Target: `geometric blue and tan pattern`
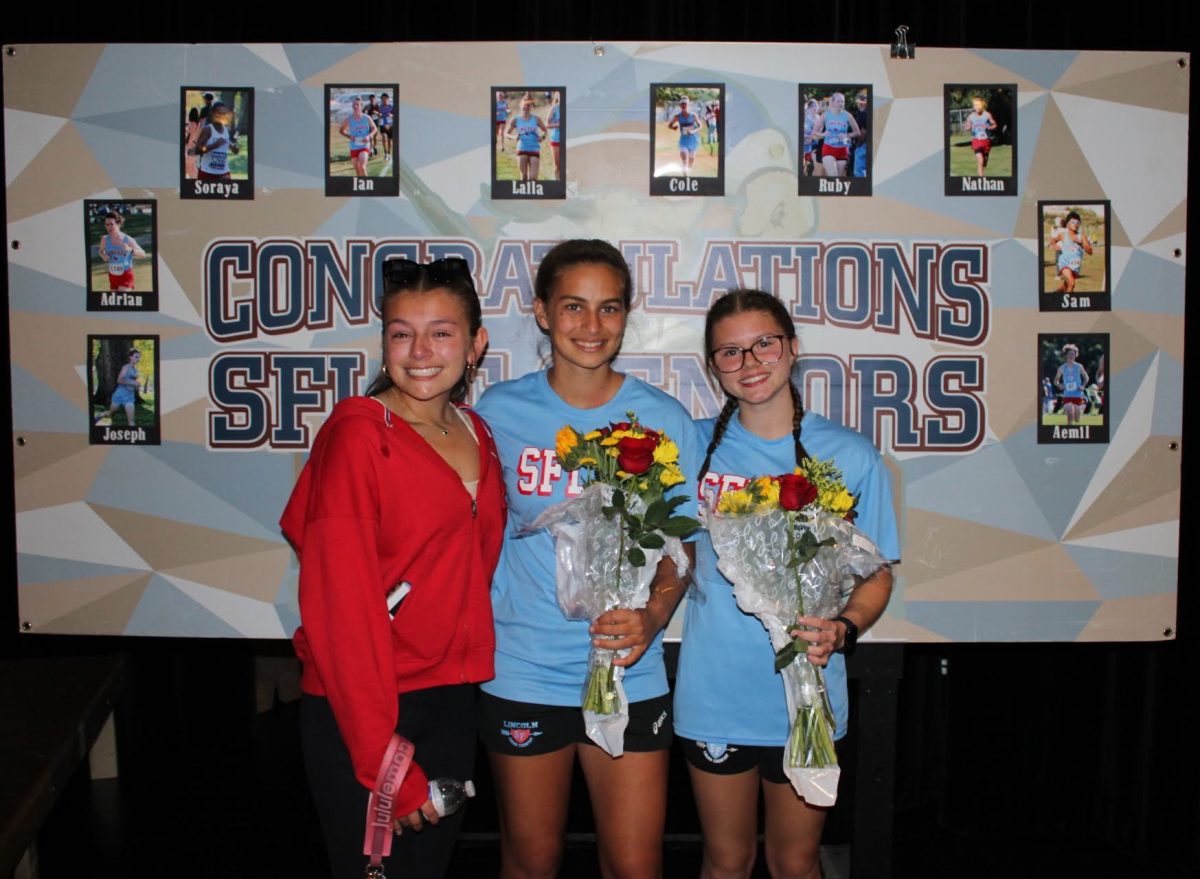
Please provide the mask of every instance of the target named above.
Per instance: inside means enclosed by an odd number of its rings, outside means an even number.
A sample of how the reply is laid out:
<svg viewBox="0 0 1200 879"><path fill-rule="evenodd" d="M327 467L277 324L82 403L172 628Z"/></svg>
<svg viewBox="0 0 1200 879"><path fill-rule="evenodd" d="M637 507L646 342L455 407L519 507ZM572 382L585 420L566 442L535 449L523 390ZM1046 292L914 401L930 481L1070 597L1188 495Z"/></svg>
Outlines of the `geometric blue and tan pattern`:
<svg viewBox="0 0 1200 879"><path fill-rule="evenodd" d="M1172 54L925 49L916 61L891 61L884 46L609 43L599 55L590 43L444 43L333 45L23 45L4 60L8 238L21 247L8 250L20 613L30 632L286 638L298 623L295 560L276 523L303 461L303 451L216 449L212 440L210 366L221 353L364 352L367 373L377 366L378 324L347 321L335 306L331 325L225 344L209 334L202 255L215 240L332 240L340 254L350 241L454 240L475 249L481 291L496 291L497 256L513 241L528 262L545 242L573 236L604 237L643 254L635 264L642 301L631 320L620 364L680 396L697 416L713 414L719 400L698 371L704 308L716 289L770 283L744 257L749 245L896 246L907 256L920 244L984 248L980 303L936 299L955 321L987 316L983 340L968 345L919 335L906 315L888 332L877 319L886 299L874 262L865 286L872 314L863 327L835 326L827 309L856 304L853 271L831 280L825 312L798 325L805 353L850 370L845 383L808 382L809 404L874 435L893 473L904 550L894 601L872 638L919 641L1158 640L1174 630L1178 571L1189 59ZM566 87L568 194L562 201L491 200L488 142L490 87L523 84ZM649 84L717 82L725 84L725 194L721 197L649 197ZM254 200L238 202L181 201L179 194L180 87L202 85L254 88ZM874 88L872 197L797 196L798 83L866 83ZM325 84L398 82L399 198L324 197ZM1018 165L1013 196L951 199L943 194L943 84L1016 83ZM158 312L86 312L83 199L157 200ZM1109 200L1112 312L1042 313L1039 309L1039 200ZM89 446L86 347L88 334L158 337L161 445ZM985 424L969 450L922 450L898 440L895 419L865 419L866 396L894 391L885 375L870 389L850 364L870 359L913 366L912 407L920 420L961 418L931 401L927 371L938 358L979 357ZM1108 334L1109 443L1038 445L1037 334ZM539 368L541 351L518 261L504 265L516 292L484 303L492 345L479 385ZM807 280L796 266L780 274L774 291L794 307ZM311 434L334 401L326 394L318 411L300 417ZM659 265L644 255L650 243L670 250Z"/></svg>

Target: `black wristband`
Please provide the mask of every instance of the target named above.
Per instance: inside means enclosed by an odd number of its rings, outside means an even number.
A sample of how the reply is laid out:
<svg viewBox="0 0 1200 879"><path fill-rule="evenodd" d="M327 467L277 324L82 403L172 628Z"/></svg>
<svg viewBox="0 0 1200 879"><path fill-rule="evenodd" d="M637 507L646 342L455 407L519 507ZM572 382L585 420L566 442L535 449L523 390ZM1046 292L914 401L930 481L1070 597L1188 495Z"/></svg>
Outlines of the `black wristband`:
<svg viewBox="0 0 1200 879"><path fill-rule="evenodd" d="M855 651L859 632L858 626L853 621L846 617L840 615L833 618L833 621L843 623L845 627L845 633L842 646L837 652L847 655L851 655Z"/></svg>

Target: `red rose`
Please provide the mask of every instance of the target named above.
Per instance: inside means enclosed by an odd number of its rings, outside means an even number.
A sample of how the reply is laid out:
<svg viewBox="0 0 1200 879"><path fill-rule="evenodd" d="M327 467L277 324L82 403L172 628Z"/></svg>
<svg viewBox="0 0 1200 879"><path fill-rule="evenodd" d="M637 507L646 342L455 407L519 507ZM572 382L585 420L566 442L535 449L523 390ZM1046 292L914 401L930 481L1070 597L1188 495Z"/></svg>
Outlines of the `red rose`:
<svg viewBox="0 0 1200 879"><path fill-rule="evenodd" d="M619 431L629 431L632 425L628 422L618 422L616 423L611 423L611 427L610 432Z"/></svg>
<svg viewBox="0 0 1200 879"><path fill-rule="evenodd" d="M808 481L806 477L800 474L787 474L776 477L780 487L779 504L783 509L791 511L798 511L817 499L818 495L818 489Z"/></svg>
<svg viewBox="0 0 1200 879"><path fill-rule="evenodd" d="M653 462L653 453L658 443L657 438L648 436L641 437L625 436L617 441L618 459L618 465L621 470L634 475L644 473L649 470Z"/></svg>

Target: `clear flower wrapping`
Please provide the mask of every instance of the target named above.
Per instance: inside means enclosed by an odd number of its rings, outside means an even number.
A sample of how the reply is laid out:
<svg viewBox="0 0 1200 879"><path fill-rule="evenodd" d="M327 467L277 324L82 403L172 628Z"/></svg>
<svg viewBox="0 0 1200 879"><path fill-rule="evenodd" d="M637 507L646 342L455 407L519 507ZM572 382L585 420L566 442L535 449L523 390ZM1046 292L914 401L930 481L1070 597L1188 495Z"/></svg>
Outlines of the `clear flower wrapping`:
<svg viewBox="0 0 1200 879"><path fill-rule="evenodd" d="M870 539L852 524L853 501L840 483L840 473L826 463L809 460L811 482L801 474L753 479L747 489L725 493L706 518L721 572L733 583L735 599L742 610L759 617L776 652L776 670L781 673L789 715L793 718L784 755L784 770L797 792L813 805L833 805L840 773L833 744L834 722L821 669L806 661L806 640L791 636L798 616L834 617L844 607L852 589L887 563Z"/></svg>

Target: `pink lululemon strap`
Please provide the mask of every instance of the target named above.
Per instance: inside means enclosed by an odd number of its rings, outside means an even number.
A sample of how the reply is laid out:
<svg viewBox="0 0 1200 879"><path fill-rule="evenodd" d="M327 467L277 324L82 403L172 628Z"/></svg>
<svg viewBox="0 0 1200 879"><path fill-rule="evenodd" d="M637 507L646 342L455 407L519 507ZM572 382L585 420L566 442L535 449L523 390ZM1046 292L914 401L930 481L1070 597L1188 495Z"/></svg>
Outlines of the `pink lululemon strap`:
<svg viewBox="0 0 1200 879"><path fill-rule="evenodd" d="M393 835L393 813L395 798L412 763L414 748L411 742L397 734L393 734L384 756L375 786L369 797L366 820L366 829L363 853L370 856L370 865L381 866L383 857L390 855Z"/></svg>

